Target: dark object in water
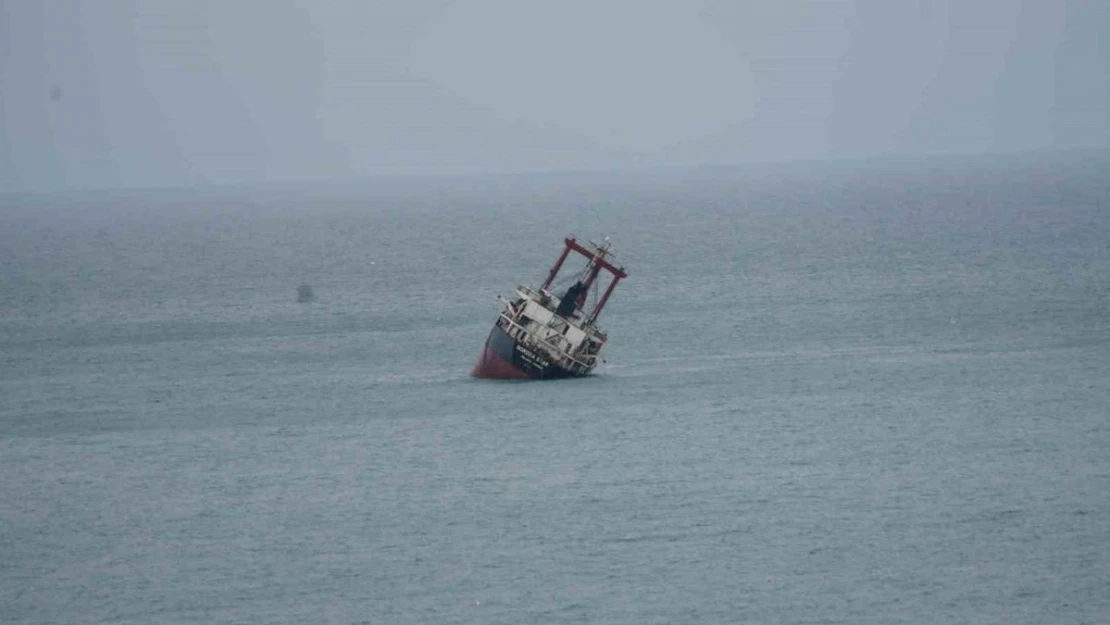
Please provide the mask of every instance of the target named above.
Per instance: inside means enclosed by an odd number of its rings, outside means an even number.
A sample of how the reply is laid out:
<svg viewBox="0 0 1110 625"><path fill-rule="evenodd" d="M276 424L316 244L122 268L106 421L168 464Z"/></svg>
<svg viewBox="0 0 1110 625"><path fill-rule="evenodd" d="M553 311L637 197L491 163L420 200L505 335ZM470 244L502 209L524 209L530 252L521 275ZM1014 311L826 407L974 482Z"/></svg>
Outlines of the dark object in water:
<svg viewBox="0 0 1110 625"><path fill-rule="evenodd" d="M537 291L523 285L518 287L515 302L504 301L505 306L488 337L480 358L471 375L481 378L510 379L543 379L588 376L600 360L599 352L608 338L597 326L596 321L617 283L627 275L623 268L612 264L609 240L599 246L593 243L583 244L570 237L565 239L565 249L552 268L546 280ZM565 260L572 251L586 258L587 263L572 286L559 298L550 289ZM609 275L610 281L603 294L590 311L586 311L586 300L591 288L597 289L599 276L603 270Z"/></svg>
<svg viewBox="0 0 1110 625"><path fill-rule="evenodd" d="M296 301L299 303L306 303L311 302L315 299L312 287L306 284L301 284L297 290L297 297Z"/></svg>

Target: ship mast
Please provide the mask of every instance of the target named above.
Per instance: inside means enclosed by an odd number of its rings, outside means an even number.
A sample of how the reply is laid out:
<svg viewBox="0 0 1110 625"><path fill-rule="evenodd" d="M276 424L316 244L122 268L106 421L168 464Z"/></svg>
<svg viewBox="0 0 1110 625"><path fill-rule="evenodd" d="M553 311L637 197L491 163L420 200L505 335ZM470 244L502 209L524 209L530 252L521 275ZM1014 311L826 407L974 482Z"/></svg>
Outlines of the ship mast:
<svg viewBox="0 0 1110 625"><path fill-rule="evenodd" d="M602 311L618 282L628 276L624 268L613 265L608 259L610 244L607 238L601 247L590 242L589 247L580 244L574 237L568 237L564 239L565 248L551 269L547 278L541 287L541 291L549 288L572 250L589 260L586 269L587 277L583 284L582 292L584 295L597 279L603 270L610 274L611 279L603 295L594 308L585 316L583 325L590 325L594 323Z"/></svg>

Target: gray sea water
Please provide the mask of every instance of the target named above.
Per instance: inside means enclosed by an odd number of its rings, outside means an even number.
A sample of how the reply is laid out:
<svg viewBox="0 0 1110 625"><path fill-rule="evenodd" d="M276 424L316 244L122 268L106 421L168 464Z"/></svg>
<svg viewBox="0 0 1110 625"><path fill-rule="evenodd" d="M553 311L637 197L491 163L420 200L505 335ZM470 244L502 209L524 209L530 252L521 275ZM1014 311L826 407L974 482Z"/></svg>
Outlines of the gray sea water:
<svg viewBox="0 0 1110 625"><path fill-rule="evenodd" d="M5 197L0 204L0 621L14 623L1110 623L1110 169L1104 153L1005 159L946 159L893 163L805 164L629 173L392 180L353 184ZM540 280L568 235L611 239L629 274L606 309L607 363L590 379L537 383L480 382L467 376L499 308L494 296ZM301 284L311 284L317 301L297 303Z"/></svg>

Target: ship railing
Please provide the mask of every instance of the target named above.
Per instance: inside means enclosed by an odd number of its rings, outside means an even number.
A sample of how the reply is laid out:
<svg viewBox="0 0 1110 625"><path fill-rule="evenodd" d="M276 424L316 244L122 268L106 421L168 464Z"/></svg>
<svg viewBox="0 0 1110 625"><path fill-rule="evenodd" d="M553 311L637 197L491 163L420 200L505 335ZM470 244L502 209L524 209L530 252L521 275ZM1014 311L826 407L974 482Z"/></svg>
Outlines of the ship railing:
<svg viewBox="0 0 1110 625"><path fill-rule="evenodd" d="M503 313L499 316L509 327L505 330L511 337L519 341L526 336L530 336L536 341L550 348L553 352L560 365L575 372L588 371L596 361L597 355L588 355L586 362L571 355L558 345L528 332L526 328L507 315Z"/></svg>
<svg viewBox="0 0 1110 625"><path fill-rule="evenodd" d="M559 299L544 289L536 290L524 285L521 285L516 288L520 294L527 298L532 299L549 311L554 312L555 307L550 304ZM565 324L579 329L589 334L596 333L596 326L585 316L579 316L576 314L570 318L553 316L551 325ZM507 304L510 302L499 296L498 299ZM543 302L546 297L547 303Z"/></svg>
<svg viewBox="0 0 1110 625"><path fill-rule="evenodd" d="M550 311L554 310L553 304L556 303L556 298L550 293L543 289L537 290L527 286L521 285L517 287L517 292L525 298L535 302Z"/></svg>

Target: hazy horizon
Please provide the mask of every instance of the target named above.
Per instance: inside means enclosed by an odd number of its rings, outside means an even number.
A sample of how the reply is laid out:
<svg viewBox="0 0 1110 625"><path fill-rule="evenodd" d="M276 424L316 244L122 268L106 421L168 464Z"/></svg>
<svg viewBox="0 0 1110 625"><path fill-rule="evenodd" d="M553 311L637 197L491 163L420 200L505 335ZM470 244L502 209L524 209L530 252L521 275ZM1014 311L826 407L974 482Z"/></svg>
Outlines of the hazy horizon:
<svg viewBox="0 0 1110 625"><path fill-rule="evenodd" d="M495 174L873 158L1107 148L1105 3L920 0L895 5L874 0L751 2L567 2L557 5L491 0L416 2L102 2L94 6L63 0L36 3L0 0L4 34L0 56L0 193L276 182L350 181L386 175Z"/></svg>

